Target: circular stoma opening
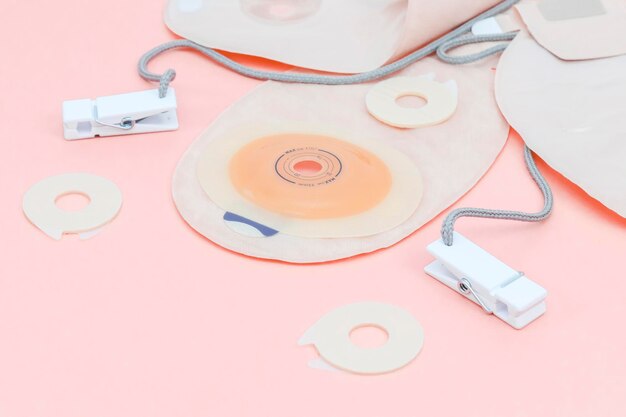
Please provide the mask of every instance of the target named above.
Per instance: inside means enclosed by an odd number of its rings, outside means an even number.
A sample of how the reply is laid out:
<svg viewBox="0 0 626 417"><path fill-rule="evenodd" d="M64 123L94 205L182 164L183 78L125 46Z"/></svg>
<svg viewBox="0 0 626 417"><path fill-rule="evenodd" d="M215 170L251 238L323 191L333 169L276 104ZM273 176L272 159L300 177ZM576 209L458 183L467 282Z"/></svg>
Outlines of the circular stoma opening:
<svg viewBox="0 0 626 417"><path fill-rule="evenodd" d="M350 340L357 346L363 348L371 349L380 347L386 344L389 338L388 332L380 326L368 324L357 327L350 332Z"/></svg>
<svg viewBox="0 0 626 417"><path fill-rule="evenodd" d="M421 108L427 104L427 100L422 97L415 95L404 95L397 98L396 102L398 106L406 108Z"/></svg>
<svg viewBox="0 0 626 417"><path fill-rule="evenodd" d="M321 0L239 0L243 10L260 18L277 22L287 22L297 20L313 14L319 10L321 4Z"/></svg>
<svg viewBox="0 0 626 417"><path fill-rule="evenodd" d="M295 8L293 4L282 3L273 4L269 5L269 9L268 9L270 16L279 19L288 19L292 17L295 13Z"/></svg>
<svg viewBox="0 0 626 417"><path fill-rule="evenodd" d="M73 192L60 195L56 198L55 203L61 210L68 211L79 211L85 208L90 204L91 200L88 195L81 193L77 192Z"/></svg>
<svg viewBox="0 0 626 417"><path fill-rule="evenodd" d="M293 167L295 171L304 176L312 176L317 174L321 172L323 168L321 164L315 161L309 160L304 160L306 161L301 161L297 163Z"/></svg>

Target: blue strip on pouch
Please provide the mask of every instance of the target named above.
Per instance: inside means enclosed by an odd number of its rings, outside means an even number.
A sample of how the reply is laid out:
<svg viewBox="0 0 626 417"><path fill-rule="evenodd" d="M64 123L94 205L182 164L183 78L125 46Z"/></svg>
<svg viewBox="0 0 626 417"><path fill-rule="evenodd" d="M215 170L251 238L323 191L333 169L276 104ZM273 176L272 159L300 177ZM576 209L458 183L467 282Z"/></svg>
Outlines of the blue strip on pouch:
<svg viewBox="0 0 626 417"><path fill-rule="evenodd" d="M268 237L275 235L279 232L278 231L243 217L230 212L226 212L223 217L224 221L229 221L242 223L253 227L265 236Z"/></svg>

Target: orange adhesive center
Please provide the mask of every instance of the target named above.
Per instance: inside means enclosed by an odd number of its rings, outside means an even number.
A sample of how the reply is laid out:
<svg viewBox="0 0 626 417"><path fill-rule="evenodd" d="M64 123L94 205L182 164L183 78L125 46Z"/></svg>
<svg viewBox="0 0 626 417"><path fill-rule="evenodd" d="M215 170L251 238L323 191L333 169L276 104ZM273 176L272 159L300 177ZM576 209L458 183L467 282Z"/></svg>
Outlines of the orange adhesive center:
<svg viewBox="0 0 626 417"><path fill-rule="evenodd" d="M346 217L362 213L378 205L389 193L392 183L392 176L386 165L375 155L353 144L330 137L321 135L292 133L267 136L256 140L243 147L235 154L230 162L229 171L232 184L239 193L254 204L267 210L289 217L304 219L320 219Z"/></svg>

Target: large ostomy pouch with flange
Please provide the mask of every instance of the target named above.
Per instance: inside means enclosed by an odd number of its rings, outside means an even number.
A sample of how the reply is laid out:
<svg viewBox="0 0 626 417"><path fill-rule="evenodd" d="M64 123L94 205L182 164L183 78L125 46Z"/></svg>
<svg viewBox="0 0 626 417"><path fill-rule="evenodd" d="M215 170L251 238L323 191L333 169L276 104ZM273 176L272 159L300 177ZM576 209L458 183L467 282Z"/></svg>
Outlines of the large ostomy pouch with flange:
<svg viewBox="0 0 626 417"><path fill-rule="evenodd" d="M563 61L544 48L526 32L522 30L503 54L497 69L496 88L497 101L505 117L514 129L518 131L528 146L550 165L593 197L622 216L626 217L626 128L626 55L607 58L576 61Z"/></svg>
<svg viewBox="0 0 626 417"><path fill-rule="evenodd" d="M346 0L169 0L164 16L165 23L176 34L202 45L218 49L267 58L306 68L343 73L354 73L372 70L395 58L401 57L445 33L498 3L498 0L474 0L470 2L455 0L378 0L374 1Z"/></svg>
<svg viewBox="0 0 626 417"><path fill-rule="evenodd" d="M266 82L227 109L189 148L180 161L173 178L173 196L180 214L195 230L221 246L246 255L298 263L312 263L340 259L389 247L412 233L445 209L475 185L491 165L505 143L509 128L498 111L493 92L493 69L497 58L461 67L451 66L429 57L398 73L402 83L390 85L386 82L352 85L328 86ZM422 107L398 103L397 110L403 120L424 122L421 128L397 128L372 115L380 109L368 107L366 98L386 101L385 112L391 110L387 100L401 98L405 87L408 95L419 96L424 86L426 104ZM451 106L440 104L453 99L458 102L453 115ZM393 120L394 112L384 114Z"/></svg>

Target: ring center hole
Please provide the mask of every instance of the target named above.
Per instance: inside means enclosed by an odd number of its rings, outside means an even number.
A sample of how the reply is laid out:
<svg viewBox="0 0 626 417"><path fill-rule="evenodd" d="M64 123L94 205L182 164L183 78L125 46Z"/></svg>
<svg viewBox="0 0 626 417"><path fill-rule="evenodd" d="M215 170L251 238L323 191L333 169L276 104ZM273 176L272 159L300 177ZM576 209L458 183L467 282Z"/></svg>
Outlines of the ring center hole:
<svg viewBox="0 0 626 417"><path fill-rule="evenodd" d="M242 10L255 16L264 19L276 22L288 22L297 20L308 16L318 11L320 7L322 0L239 0ZM203 2L201 0L196 1Z"/></svg>
<svg viewBox="0 0 626 417"><path fill-rule="evenodd" d="M310 160L301 161L296 163L293 167L296 172L304 176L313 176L321 172L323 168L321 164L315 161Z"/></svg>
<svg viewBox="0 0 626 417"><path fill-rule="evenodd" d="M396 101L397 105L404 108L413 108L415 109L423 107L427 104L427 100L419 96L415 95L409 95L404 95L397 98Z"/></svg>
<svg viewBox="0 0 626 417"><path fill-rule="evenodd" d="M285 3L278 3L276 4L271 4L269 7L269 14L273 17L277 19L288 19L293 16L295 12L293 4Z"/></svg>
<svg viewBox="0 0 626 417"><path fill-rule="evenodd" d="M389 334L384 328L374 325L364 325L355 328L350 333L350 340L358 347L369 349L378 348L386 344L389 338Z"/></svg>
<svg viewBox="0 0 626 417"><path fill-rule="evenodd" d="M61 195L56 198L55 203L61 210L68 211L79 211L85 208L89 205L91 201L89 197L85 194L77 192L74 192Z"/></svg>

